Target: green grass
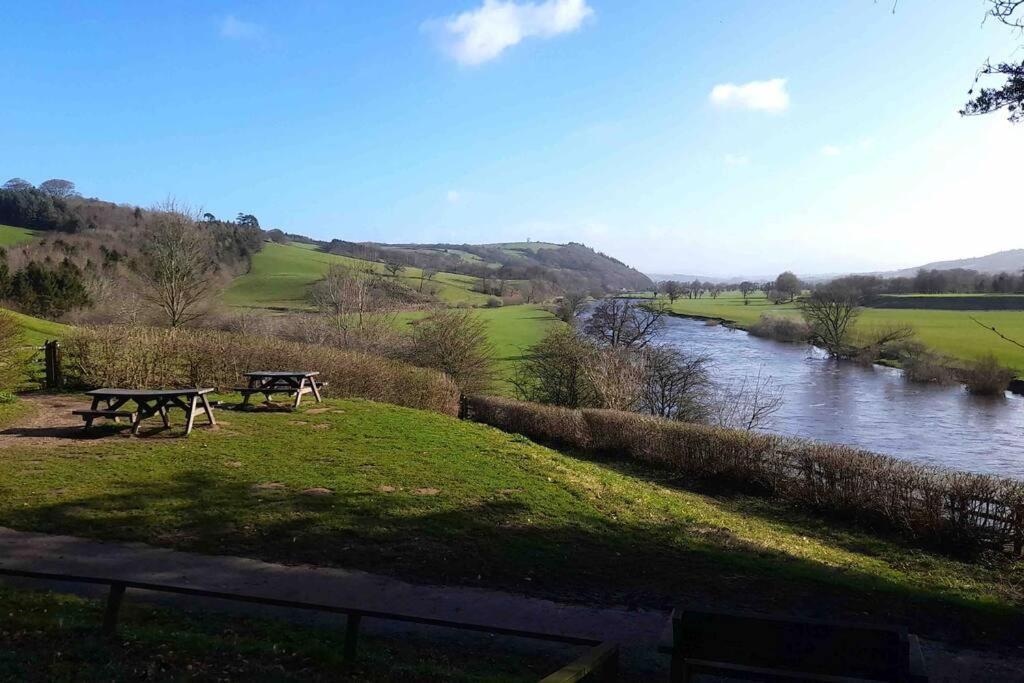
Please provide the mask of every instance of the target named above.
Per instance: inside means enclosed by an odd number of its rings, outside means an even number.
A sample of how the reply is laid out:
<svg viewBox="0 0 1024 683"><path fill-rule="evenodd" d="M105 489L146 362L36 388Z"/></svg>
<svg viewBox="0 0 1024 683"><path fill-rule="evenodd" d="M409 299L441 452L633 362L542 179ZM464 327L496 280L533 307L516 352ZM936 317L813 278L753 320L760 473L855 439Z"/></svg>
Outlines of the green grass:
<svg viewBox="0 0 1024 683"><path fill-rule="evenodd" d="M972 317L995 327L1008 336L1024 342L1024 311L961 311L914 309L881 309L865 308L857 321L858 329L865 330L894 325L909 325L915 330L919 339L928 346L961 362L968 362L991 352L1005 365L1020 373L1024 373L1024 350L1005 341L971 321ZM762 296L751 296L749 305L744 306L740 293L726 293L715 299L706 296L700 299L678 299L671 308L678 313L725 319L746 327L757 321L762 314L799 316L796 304L774 305Z"/></svg>
<svg viewBox="0 0 1024 683"><path fill-rule="evenodd" d="M71 327L67 325L26 315L12 311L5 311L10 315L20 324L23 332L23 342L32 345L40 345L47 340L61 339L70 331Z"/></svg>
<svg viewBox="0 0 1024 683"><path fill-rule="evenodd" d="M835 616L908 623L923 634L1013 638L1022 621L1024 566L995 561L974 565L908 547L894 540L836 525L760 499L702 494L680 488L665 472L615 460L594 462L571 457L494 429L430 413L354 400L329 400L327 412L271 413L220 412L221 430L199 429L188 440L155 436L32 446L6 445L0 464L0 524L13 528L155 544L199 552L249 556L272 561L336 565L395 575L416 581L494 587L563 599L663 606L691 600L699 604L790 611L802 606ZM303 495L312 486L330 489L331 495Z"/></svg>
<svg viewBox="0 0 1024 683"><path fill-rule="evenodd" d="M398 640L360 634L355 665L343 662L344 628L303 626L271 619L221 615L139 605L129 593L123 607L117 636L109 639L98 632L103 620L104 602L54 593L0 588L0 609L5 617L0 629L0 681L225 680L394 681L533 681L572 660L572 650L567 651L564 662L538 657L513 656L502 652L503 639L482 640L472 646L445 645L408 637Z"/></svg>
<svg viewBox="0 0 1024 683"><path fill-rule="evenodd" d="M36 237L36 231L29 229L4 225L0 225L0 247L6 248L19 245L30 241Z"/></svg>
<svg viewBox="0 0 1024 683"><path fill-rule="evenodd" d="M267 243L261 251L253 256L250 272L235 279L220 297L228 306L290 310L310 310L309 289L327 273L332 264L338 264L361 268L370 268L379 273L385 273L383 264L321 252L307 244L281 244ZM462 303L483 304L490 297L470 290L477 280L468 276L450 273L439 273L430 281L423 284L423 291L433 291L441 301L452 304ZM422 271L417 268L405 268L399 276L403 283L418 291L422 280Z"/></svg>

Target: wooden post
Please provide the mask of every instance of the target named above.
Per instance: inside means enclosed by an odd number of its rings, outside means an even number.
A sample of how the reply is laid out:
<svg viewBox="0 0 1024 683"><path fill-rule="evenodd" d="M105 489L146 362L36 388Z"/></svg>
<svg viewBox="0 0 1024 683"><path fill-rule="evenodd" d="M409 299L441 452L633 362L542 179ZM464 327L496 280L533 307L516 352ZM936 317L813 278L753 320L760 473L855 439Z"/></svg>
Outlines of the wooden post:
<svg viewBox="0 0 1024 683"><path fill-rule="evenodd" d="M468 419L468 415L469 411L468 406L468 399L465 394L460 394L459 399L458 418L462 420Z"/></svg>
<svg viewBox="0 0 1024 683"><path fill-rule="evenodd" d="M359 625L361 620L361 615L357 614L349 614L347 618L343 654L343 659L346 664L351 665L355 660Z"/></svg>
<svg viewBox="0 0 1024 683"><path fill-rule="evenodd" d="M126 588L124 584L115 582L111 584L105 611L103 625L103 633L107 635L112 635L116 634L119 612Z"/></svg>
<svg viewBox="0 0 1024 683"><path fill-rule="evenodd" d="M62 387L63 383L61 364L61 358L59 341L55 340L51 341L47 339L44 343L45 387L49 389L58 389Z"/></svg>

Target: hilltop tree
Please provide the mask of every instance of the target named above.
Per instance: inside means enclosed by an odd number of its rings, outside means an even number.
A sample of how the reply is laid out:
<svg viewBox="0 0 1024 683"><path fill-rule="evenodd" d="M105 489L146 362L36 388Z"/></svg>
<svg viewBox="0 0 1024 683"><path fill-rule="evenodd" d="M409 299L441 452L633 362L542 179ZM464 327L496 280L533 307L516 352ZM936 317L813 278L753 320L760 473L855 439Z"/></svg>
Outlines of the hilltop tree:
<svg viewBox="0 0 1024 683"><path fill-rule="evenodd" d="M70 181L62 179L49 179L39 184L39 189L52 197L59 199L65 199L70 197L79 196L74 183Z"/></svg>
<svg viewBox="0 0 1024 683"><path fill-rule="evenodd" d="M29 182L21 178L16 177L9 179L3 186L4 190L20 191L33 189L34 186Z"/></svg>
<svg viewBox="0 0 1024 683"><path fill-rule="evenodd" d="M249 214L240 213L236 216L236 221L239 225L256 228L260 228L260 224L256 216Z"/></svg>
<svg viewBox="0 0 1024 683"><path fill-rule="evenodd" d="M780 293L788 297L788 301L792 301L802 292L802 285L798 277L790 271L785 271L776 278L774 285L774 289Z"/></svg>

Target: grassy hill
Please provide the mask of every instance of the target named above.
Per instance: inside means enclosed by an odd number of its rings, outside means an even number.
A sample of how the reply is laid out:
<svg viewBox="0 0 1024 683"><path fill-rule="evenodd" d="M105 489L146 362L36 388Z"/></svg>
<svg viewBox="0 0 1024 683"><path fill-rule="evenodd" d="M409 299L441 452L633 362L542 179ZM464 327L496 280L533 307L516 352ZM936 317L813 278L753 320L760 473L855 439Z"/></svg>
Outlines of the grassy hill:
<svg viewBox="0 0 1024 683"><path fill-rule="evenodd" d="M289 563L312 563L387 573L415 581L493 587L566 600L659 606L687 602L733 608L829 613L833 619L873 619L907 624L925 636L1016 634L1021 625L1020 567L1011 563L969 564L850 527L832 524L763 499L695 493L660 470L620 460L587 461L540 446L522 437L437 414L357 400L330 400L293 412L220 412L221 429L198 429L187 442L173 437L124 438L112 426L107 438L79 439L77 430L50 443L9 441L0 460L0 524L18 529L140 542L199 552L238 555Z"/></svg>

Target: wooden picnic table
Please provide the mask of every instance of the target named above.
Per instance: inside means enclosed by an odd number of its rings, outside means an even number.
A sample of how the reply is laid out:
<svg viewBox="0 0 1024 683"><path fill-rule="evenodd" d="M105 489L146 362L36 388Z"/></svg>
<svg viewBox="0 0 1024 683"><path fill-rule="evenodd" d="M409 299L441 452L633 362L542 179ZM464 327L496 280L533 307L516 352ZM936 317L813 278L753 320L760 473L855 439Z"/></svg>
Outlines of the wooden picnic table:
<svg viewBox="0 0 1024 683"><path fill-rule="evenodd" d="M82 416L86 428L92 427L93 420L100 417L117 420L121 417L129 418L132 425L131 434L137 434L142 420L160 414L165 427L170 427L168 412L170 408L180 408L185 412L186 422L186 436L191 433L196 414L201 407L212 427L217 424L206 394L214 392L213 388L189 388L156 390L134 389L101 388L85 392L92 397L91 409L87 410L75 410L74 414ZM134 402L137 407L135 411L121 410L129 401ZM106 408L100 408L101 402L105 402Z"/></svg>
<svg viewBox="0 0 1024 683"><path fill-rule="evenodd" d="M299 407L303 394L312 393L318 403L323 401L319 389L327 384L317 380L320 373L316 371L254 371L243 373L248 379L248 386L235 388L243 397L243 406L247 405L251 394L262 393L268 403L272 395L277 393L294 394L294 407Z"/></svg>

